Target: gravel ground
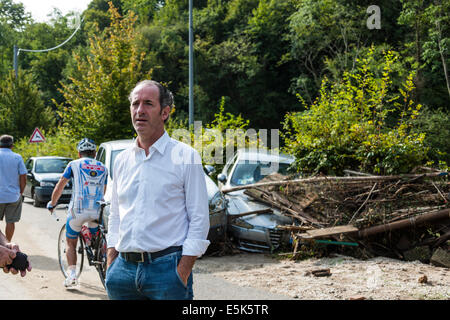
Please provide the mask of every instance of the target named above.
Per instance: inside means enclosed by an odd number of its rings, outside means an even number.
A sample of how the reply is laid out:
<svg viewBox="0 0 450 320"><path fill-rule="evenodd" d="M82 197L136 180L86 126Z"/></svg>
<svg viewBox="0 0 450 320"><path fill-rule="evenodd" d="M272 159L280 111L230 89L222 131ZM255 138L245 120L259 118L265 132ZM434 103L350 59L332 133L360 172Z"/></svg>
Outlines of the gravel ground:
<svg viewBox="0 0 450 320"><path fill-rule="evenodd" d="M301 261L281 260L273 258L269 255L242 253L220 257L205 257L197 261L194 268L194 273L209 273L223 278L242 287L252 287L267 290L275 294L280 294L288 296L294 299L307 300L340 300L355 299L388 300L450 300L450 270L416 261L410 262L381 257L365 260L359 260L352 257L336 254L329 257L317 259L313 258ZM330 269L330 276L317 277L311 272L319 269Z"/></svg>

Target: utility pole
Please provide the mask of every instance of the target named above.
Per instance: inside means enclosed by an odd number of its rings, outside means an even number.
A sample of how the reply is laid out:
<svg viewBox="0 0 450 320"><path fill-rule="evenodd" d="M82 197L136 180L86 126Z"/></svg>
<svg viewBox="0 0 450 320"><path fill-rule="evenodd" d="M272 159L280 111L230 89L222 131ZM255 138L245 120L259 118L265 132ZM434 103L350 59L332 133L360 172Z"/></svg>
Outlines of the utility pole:
<svg viewBox="0 0 450 320"><path fill-rule="evenodd" d="M15 76L17 80L18 77L18 52L19 54L18 50L19 50L17 45L14 45L14 49L13 54L14 54L13 65L15 72Z"/></svg>
<svg viewBox="0 0 450 320"><path fill-rule="evenodd" d="M194 83L193 78L193 19L192 14L193 0L189 0L189 128L194 122L194 110L193 87Z"/></svg>
<svg viewBox="0 0 450 320"><path fill-rule="evenodd" d="M58 45L54 47L46 49L38 50L34 50L18 48L18 46L14 44L14 50L13 55L14 53L13 61L13 65L15 72L16 80L18 77L18 61L19 55L21 51L28 52L47 52L58 48L62 46L72 39L71 38L77 33L77 31L80 29L82 20L80 22L79 15L76 16L77 25L78 25L76 29L69 38L68 37L65 41Z"/></svg>

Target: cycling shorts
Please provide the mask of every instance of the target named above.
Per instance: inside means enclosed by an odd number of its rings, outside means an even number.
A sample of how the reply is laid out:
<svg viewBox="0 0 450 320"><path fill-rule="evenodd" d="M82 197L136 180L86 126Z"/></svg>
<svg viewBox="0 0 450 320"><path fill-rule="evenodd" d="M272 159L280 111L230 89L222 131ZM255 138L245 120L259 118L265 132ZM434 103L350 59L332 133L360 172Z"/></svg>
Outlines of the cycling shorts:
<svg viewBox="0 0 450 320"><path fill-rule="evenodd" d="M98 212L93 213L85 213L73 215L70 213L68 214L66 224L66 237L70 239L76 239L81 231L82 225L87 222L88 227L93 235L95 233L98 227L98 223L92 221L98 219Z"/></svg>

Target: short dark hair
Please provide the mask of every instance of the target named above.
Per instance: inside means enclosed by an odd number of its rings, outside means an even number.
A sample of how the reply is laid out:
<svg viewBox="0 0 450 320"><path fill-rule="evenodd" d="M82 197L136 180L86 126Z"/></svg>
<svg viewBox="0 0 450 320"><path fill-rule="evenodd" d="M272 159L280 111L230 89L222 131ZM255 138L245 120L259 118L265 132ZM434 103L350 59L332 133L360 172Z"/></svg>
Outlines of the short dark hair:
<svg viewBox="0 0 450 320"><path fill-rule="evenodd" d="M159 94L159 101L161 109L168 105L171 109L172 108L174 103L174 100L172 92L160 83L156 81L152 80L143 80L139 82L135 86L130 93L128 98L131 104L132 100L132 95L135 89L140 86L149 85L154 85L158 88ZM166 122L169 118L169 117L164 121Z"/></svg>
<svg viewBox="0 0 450 320"><path fill-rule="evenodd" d="M14 140L13 136L7 135L4 135L0 136L0 148L11 148L13 146Z"/></svg>

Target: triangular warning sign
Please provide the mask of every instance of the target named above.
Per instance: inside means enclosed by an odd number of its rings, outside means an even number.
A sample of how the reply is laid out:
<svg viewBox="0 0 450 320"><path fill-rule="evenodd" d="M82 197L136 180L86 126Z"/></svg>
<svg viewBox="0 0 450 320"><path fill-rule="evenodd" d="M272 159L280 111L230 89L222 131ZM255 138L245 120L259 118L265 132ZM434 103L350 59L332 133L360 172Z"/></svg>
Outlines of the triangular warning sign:
<svg viewBox="0 0 450 320"><path fill-rule="evenodd" d="M45 142L45 139L43 135L38 128L35 128L35 129L29 141L31 143Z"/></svg>

